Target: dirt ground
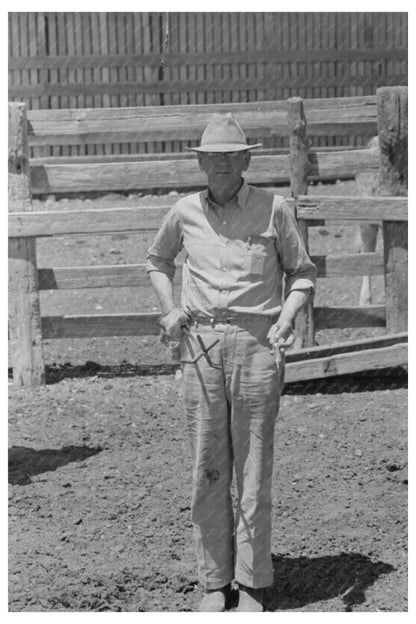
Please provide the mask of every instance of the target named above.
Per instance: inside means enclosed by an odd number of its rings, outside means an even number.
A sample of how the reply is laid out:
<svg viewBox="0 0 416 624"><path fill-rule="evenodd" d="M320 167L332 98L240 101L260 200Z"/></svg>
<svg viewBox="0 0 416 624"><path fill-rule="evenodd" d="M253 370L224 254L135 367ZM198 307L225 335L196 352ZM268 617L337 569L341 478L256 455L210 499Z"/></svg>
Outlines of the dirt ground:
<svg viewBox="0 0 416 624"><path fill-rule="evenodd" d="M31 390L9 387L9 611L57 611L178 612L197 610L202 591L197 578L190 517L190 455L181 413L181 380L173 369L162 375L156 365L168 360L157 338L96 338L88 340L46 340L47 385ZM266 611L337 612L407 611L407 378L405 370L388 370L371 377L286 385L276 426L272 552L275 576L273 585L267 592ZM38 266L141 262L147 239L118 235L98 237L72 237L38 241ZM146 292L96 290L42 294L42 314L75 314L157 310L157 305L149 288ZM315 230L311 235L311 253L346 252L353 250L353 228L342 223ZM359 280L326 280L318 282L317 303L358 304ZM381 330L334 330L317 334L320 344L374 335ZM104 200L81 201L37 202L38 209L104 206ZM382 281L375 280L375 303L383 301ZM351 194L340 184L329 192ZM155 365L144 374L143 365ZM122 198L119 205L128 205L129 199Z"/></svg>

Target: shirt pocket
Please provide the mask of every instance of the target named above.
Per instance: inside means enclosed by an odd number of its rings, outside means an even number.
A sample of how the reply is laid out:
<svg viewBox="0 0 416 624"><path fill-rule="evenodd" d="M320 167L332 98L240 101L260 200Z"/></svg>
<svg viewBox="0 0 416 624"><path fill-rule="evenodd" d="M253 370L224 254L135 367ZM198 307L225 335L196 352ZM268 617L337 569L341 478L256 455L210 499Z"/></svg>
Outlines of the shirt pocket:
<svg viewBox="0 0 416 624"><path fill-rule="evenodd" d="M263 276L267 257L273 252L274 240L275 239L264 236L256 235L249 235L247 242L247 269L250 275L257 276Z"/></svg>
<svg viewBox="0 0 416 624"><path fill-rule="evenodd" d="M196 240L186 245L186 259L188 266L191 271L204 272L208 270L216 269L217 267L220 249L218 244L207 242L203 240Z"/></svg>

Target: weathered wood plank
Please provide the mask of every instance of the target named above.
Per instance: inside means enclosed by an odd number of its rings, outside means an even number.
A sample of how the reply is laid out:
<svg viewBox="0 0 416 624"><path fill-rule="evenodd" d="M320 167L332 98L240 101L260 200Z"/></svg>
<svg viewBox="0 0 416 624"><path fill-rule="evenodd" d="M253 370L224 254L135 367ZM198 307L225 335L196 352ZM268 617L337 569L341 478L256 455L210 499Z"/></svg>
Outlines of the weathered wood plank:
<svg viewBox="0 0 416 624"><path fill-rule="evenodd" d="M151 231L159 228L163 218L176 199L172 199L165 206L151 207L139 207L38 212L9 214L9 237L34 236L38 237L68 234L89 234L117 232ZM301 196L298 206L298 216L312 220L366 220L377 221L385 219L402 221L407 218L407 198L355 197L313 197Z"/></svg>
<svg viewBox="0 0 416 624"><path fill-rule="evenodd" d="M107 140L111 134L121 141L131 139L143 141L186 139L199 139L214 111L223 112L231 110L238 118L245 131L248 138L256 137L260 128L262 136L272 135L286 130L285 112L281 103L269 104L260 103L256 105L199 105L154 107L150 106L137 108L113 109L83 109L68 111L52 111L49 120L41 115L31 115L29 140L31 145L56 142L69 142L94 141L98 143Z"/></svg>
<svg viewBox="0 0 416 624"><path fill-rule="evenodd" d="M299 198L297 211L299 218L313 220L344 220L380 221L384 220L397 221L406 221L408 217L407 207L408 203L407 198L399 197L361 196L354 197L338 196L303 196Z"/></svg>
<svg viewBox="0 0 416 624"><path fill-rule="evenodd" d="M322 152L310 151L308 155L309 161L309 166L308 175L309 179L314 178L318 178L323 179L327 177L332 178L337 176L341 177L347 173L352 177L364 172L378 170L379 164L379 158L378 151L374 149L360 149L356 150L346 150ZM350 127L350 133L353 134L358 130Z"/></svg>
<svg viewBox="0 0 416 624"><path fill-rule="evenodd" d="M307 136L307 125L302 98L295 97L288 100L288 119L289 141L290 175L291 195L296 201L299 195L306 195L308 190L308 181L309 161L308 157L309 147L309 140ZM307 303L299 312L295 321L295 338L294 347L298 349L304 346L312 347L315 343L315 337L313 307L313 293ZM307 253L309 252L308 222L300 220L298 225Z"/></svg>
<svg viewBox="0 0 416 624"><path fill-rule="evenodd" d="M288 111L287 115L288 123L290 168L291 190L292 197L296 198L300 195L306 195L307 191L308 182L309 160L308 156L309 148L309 141L307 135L307 125L302 98L295 97L288 100Z"/></svg>
<svg viewBox="0 0 416 624"><path fill-rule="evenodd" d="M157 323L158 313L138 314L115 314L78 316L74 315L47 317L42 317L42 331L45 339L60 338L122 336L156 335L160 332ZM316 328L320 329L371 326L384 326L385 315L383 306L371 306L371 310L352 308L315 308L316 316Z"/></svg>
<svg viewBox="0 0 416 624"><path fill-rule="evenodd" d="M318 277L324 278L349 276L380 275L384 275L383 258L382 253L370 253L364 253L340 255L311 255L312 262L317 266L318 272Z"/></svg>
<svg viewBox="0 0 416 624"><path fill-rule="evenodd" d="M95 288L111 288L128 287L149 288L150 292L151 285L145 269L145 264L128 265L89 266L75 267L44 268L38 269L39 289L43 290ZM181 276L179 270L175 277L175 286L181 285Z"/></svg>
<svg viewBox="0 0 416 624"><path fill-rule="evenodd" d="M70 267L44 268L38 269L39 290L95 288L112 287L110 288L127 287L151 288L150 282L145 269L145 264L141 264ZM318 266L318 277L339 277L343 276L378 275L383 275L383 258L381 253L369 253L365 254L354 254L343 256L311 256L312 261ZM178 263L174 283L178 289L181 285L181 275L182 263Z"/></svg>
<svg viewBox="0 0 416 624"><path fill-rule="evenodd" d="M45 382L39 294L37 279L36 248L36 238L9 238L9 319L10 341L14 384L24 386L40 385ZM21 214L31 210L31 199L29 169L29 156L26 127L26 106L21 103L9 103L8 186L9 212L17 211Z"/></svg>
<svg viewBox="0 0 416 624"><path fill-rule="evenodd" d="M171 160L192 160L196 156L191 152L185 151L183 152L147 153L127 154L101 154L74 156L60 156L40 157L30 158L30 165L33 167L38 167L46 165L52 165L71 164L75 165L86 164L105 164L123 162L170 161ZM258 148L255 152L255 157L266 155L288 155L288 148ZM356 148L348 146L343 147L321 148L317 147L314 151L318 153L325 152L325 153L337 151L350 151ZM347 176L351 179L351 174L344 172L343 176Z"/></svg>
<svg viewBox="0 0 416 624"><path fill-rule="evenodd" d="M144 114L147 110L152 117L157 116L161 118L175 116L188 118L186 111L190 112L192 117L196 114L212 113L217 110L230 111L234 114L248 112L253 114L261 112L276 113L280 112L285 116L287 112L287 99L269 100L254 102L236 102L209 104L188 104L184 110L183 105L167 105L162 108L157 105L140 106L123 108L115 107L106 107L101 109L85 108L76 109L72 108L51 110L28 110L27 115L28 122L36 122L47 121L49 112L53 120L64 121L76 120L78 115L83 119L95 120L116 119L124 115L127 119L134 115ZM324 116L330 111L333 119L340 110L348 111L347 116L353 115L357 118L363 114L370 119L377 120L377 95L367 95L363 96L303 99L309 125L309 115L317 115L318 119L324 120Z"/></svg>
<svg viewBox="0 0 416 624"><path fill-rule="evenodd" d="M396 223L388 221L383 223L384 253L385 295L386 299L386 327L389 332L397 332L406 331L408 326L408 223Z"/></svg>
<svg viewBox="0 0 416 624"><path fill-rule="evenodd" d="M120 208L67 211L32 212L29 218L26 213L18 213L9 215L9 236L46 236L72 234L86 234L116 232L150 231L160 228L163 217L171 205L154 208Z"/></svg>
<svg viewBox="0 0 416 624"><path fill-rule="evenodd" d="M379 184L380 192L386 195L406 195L408 182L408 87L380 88L377 93L378 99L378 128L380 147L380 163ZM403 331L407 329L408 319L408 223L395 223L388 218L383 224L384 255L385 267L386 319L388 332Z"/></svg>
<svg viewBox="0 0 416 624"><path fill-rule="evenodd" d="M295 351L291 349L286 354L286 362L289 363L302 360L313 360L334 355L339 355L345 353L358 352L369 349L374 349L406 343L408 342L408 332L402 332L400 333L390 334L351 341L340 342L322 346L316 346L309 348L305 348Z"/></svg>
<svg viewBox="0 0 416 624"><path fill-rule="evenodd" d="M30 168L33 193L130 190L158 188L181 188L200 187L206 185L206 177L200 170L196 159L189 160L181 158L176 160L159 160L105 163L63 164L47 164ZM378 165L378 159L373 150L345 150L338 152L310 152L309 157L309 177L317 179L329 179L353 176L364 171L376 169ZM245 177L248 182L258 184L287 182L290 178L289 156L285 155L258 155L253 157Z"/></svg>
<svg viewBox="0 0 416 624"><path fill-rule="evenodd" d="M294 362L286 364L285 375L285 383L314 379L323 379L334 376L351 374L363 371L380 369L406 365L408 361L408 349L407 344L399 344L390 346L357 352L340 354L324 358Z"/></svg>
<svg viewBox="0 0 416 624"><path fill-rule="evenodd" d="M155 335L159 334L160 329L157 324L157 319L161 314L145 314L117 314L82 316L64 316L42 317L42 330L45 339L64 338L81 338L115 336L132 336Z"/></svg>
<svg viewBox="0 0 416 624"><path fill-rule="evenodd" d="M30 169L33 193L63 192L133 190L160 188L177 188L202 187L206 186L206 175L201 171L196 158L192 160L152 161L130 162L75 165L68 164L58 165L47 165ZM283 182L289 179L289 160L287 155L267 156L258 156L252 159L249 171L244 176L249 183L274 183Z"/></svg>
<svg viewBox="0 0 416 624"><path fill-rule="evenodd" d="M286 101L266 102L178 106L89 109L46 110L29 111L29 141L31 146L45 144L76 144L84 142L102 143L114 138L115 133L118 141L138 140L142 141L165 140L198 140L214 111L232 112L238 119L248 138L279 136L287 133ZM366 101L361 98L335 98L336 104L331 100L305 100L309 136L324 134L328 135L349 134L354 131L376 134L377 130L376 104L374 98L369 97Z"/></svg>

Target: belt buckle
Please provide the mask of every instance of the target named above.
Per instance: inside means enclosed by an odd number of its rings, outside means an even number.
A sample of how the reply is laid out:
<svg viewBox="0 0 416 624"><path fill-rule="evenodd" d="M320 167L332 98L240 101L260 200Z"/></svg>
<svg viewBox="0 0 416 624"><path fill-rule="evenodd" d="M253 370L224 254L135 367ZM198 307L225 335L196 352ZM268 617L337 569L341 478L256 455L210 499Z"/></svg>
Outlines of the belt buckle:
<svg viewBox="0 0 416 624"><path fill-rule="evenodd" d="M232 321L232 317L217 317L210 319L210 324L213 326L218 323L221 324L225 324L230 325Z"/></svg>

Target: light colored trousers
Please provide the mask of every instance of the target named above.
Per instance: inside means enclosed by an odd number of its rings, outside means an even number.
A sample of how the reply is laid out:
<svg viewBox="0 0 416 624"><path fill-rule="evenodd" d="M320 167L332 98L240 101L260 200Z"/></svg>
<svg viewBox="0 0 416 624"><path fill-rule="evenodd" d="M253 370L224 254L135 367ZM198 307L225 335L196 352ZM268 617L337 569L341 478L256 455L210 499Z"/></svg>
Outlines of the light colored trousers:
<svg viewBox="0 0 416 624"><path fill-rule="evenodd" d="M278 370L266 336L272 322L269 318L256 316L234 324L219 323L212 326L202 324L190 330L194 338L185 335L181 344L181 349L186 427L190 439L193 463L192 517L200 579L208 590L225 586L233 580L250 587L259 588L272 584L273 578L271 555L271 485L273 457L274 424L278 412L284 372L283 366ZM202 353L195 338L196 334L200 335L206 348L220 340L208 353L215 365L222 365L220 369L212 368L203 356L195 363L188 362ZM234 465L238 497L235 520L230 489Z"/></svg>

